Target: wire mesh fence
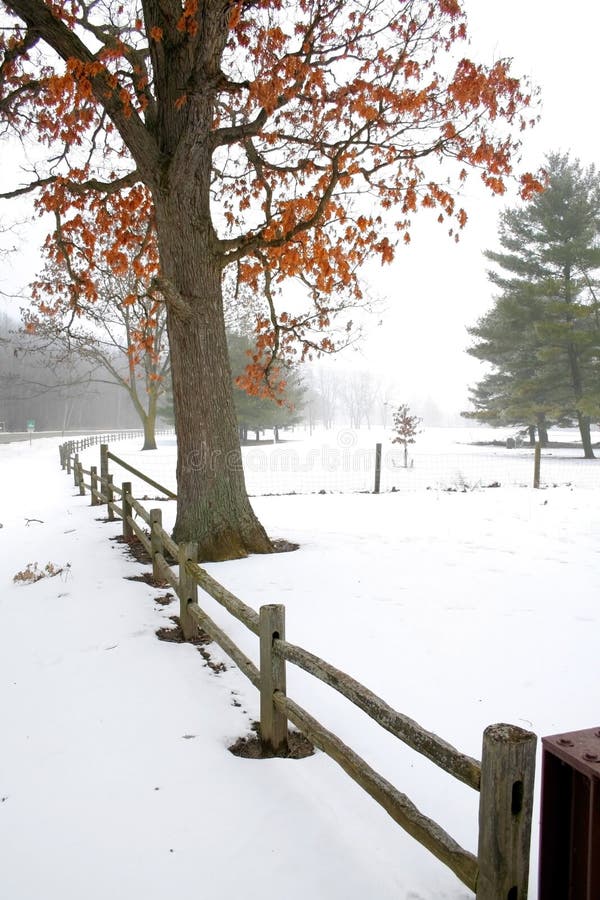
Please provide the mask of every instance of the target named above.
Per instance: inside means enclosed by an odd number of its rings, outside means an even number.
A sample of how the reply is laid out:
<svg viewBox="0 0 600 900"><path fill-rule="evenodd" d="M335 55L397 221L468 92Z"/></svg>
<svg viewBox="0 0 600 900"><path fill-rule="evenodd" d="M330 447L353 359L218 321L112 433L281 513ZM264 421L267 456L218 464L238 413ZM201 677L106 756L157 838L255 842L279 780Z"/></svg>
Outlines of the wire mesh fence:
<svg viewBox="0 0 600 900"><path fill-rule="evenodd" d="M306 438L293 436L279 443L264 443L242 447L242 454L246 484L250 495L371 492L375 489L376 471L376 434L344 430ZM382 439L380 492L433 490L464 491L487 487L533 486L534 447L511 448L452 440L439 428L439 434L431 434L408 449L406 464L403 448ZM600 460L584 460L581 448L567 448L542 450L540 487L561 485L585 488L600 487ZM121 442L115 450L117 454L170 490L176 491L176 440L174 436L164 436L158 440L158 450L140 453L139 441ZM153 490L141 481L138 486L128 472L110 461L115 483L132 480L138 496L150 496ZM189 462L201 469L201 458L196 456ZM87 452L97 454L96 448Z"/></svg>

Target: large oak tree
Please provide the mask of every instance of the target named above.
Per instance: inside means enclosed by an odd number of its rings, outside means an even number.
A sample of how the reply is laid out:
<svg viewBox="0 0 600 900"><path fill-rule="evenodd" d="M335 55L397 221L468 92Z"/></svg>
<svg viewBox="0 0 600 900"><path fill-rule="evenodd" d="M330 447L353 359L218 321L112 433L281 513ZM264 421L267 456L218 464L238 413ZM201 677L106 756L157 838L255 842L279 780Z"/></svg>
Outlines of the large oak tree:
<svg viewBox="0 0 600 900"><path fill-rule="evenodd" d="M357 270L368 256L391 262L396 239L410 240L410 217L425 206L457 230L465 224L467 213L456 204L456 191L470 170L477 170L492 192L503 192L530 101L503 59L486 68L460 56L467 29L458 0L125 0L0 0L6 14L0 47L0 114L6 127L35 134L48 152L29 183L11 193L36 188L40 206L59 216L72 235L59 252L93 254L96 231L106 231L115 239L107 259L119 267L121 247L129 251L141 217L155 226L160 268L154 283L157 301L167 306L178 451L178 509L174 538L199 540L201 558L218 559L271 549L246 497L232 397L223 315L222 286L224 269L236 265L238 278L258 291L268 286L268 314L257 321L258 352L248 372L249 384L257 383L274 353L280 355L298 341L303 351L315 341L305 331L305 322L327 329L331 320L331 296L360 300ZM290 276L301 277L312 312L276 309L277 285ZM79 227L92 213L96 229ZM533 179L524 178L524 191L536 188ZM93 290L83 278L81 292Z"/></svg>

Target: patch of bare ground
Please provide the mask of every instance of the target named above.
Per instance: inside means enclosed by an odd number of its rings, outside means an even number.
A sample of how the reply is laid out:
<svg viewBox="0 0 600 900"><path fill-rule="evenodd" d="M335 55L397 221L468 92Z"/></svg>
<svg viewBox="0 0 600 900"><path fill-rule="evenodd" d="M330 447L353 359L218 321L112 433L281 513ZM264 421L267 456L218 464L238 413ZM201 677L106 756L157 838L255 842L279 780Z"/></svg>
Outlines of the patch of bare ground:
<svg viewBox="0 0 600 900"><path fill-rule="evenodd" d="M125 580L129 580L137 582L141 582L153 587L164 588L169 584L166 580L154 577L151 572L145 572L138 575L130 576L124 576Z"/></svg>
<svg viewBox="0 0 600 900"><path fill-rule="evenodd" d="M118 535L111 538L114 541L125 546L126 551L132 558L141 563L150 564L152 561L143 544L136 538L126 539L122 535Z"/></svg>
<svg viewBox="0 0 600 900"><path fill-rule="evenodd" d="M291 552L299 549L300 544L288 541L284 539L273 539L271 542L274 549L274 552L278 553Z"/></svg>
<svg viewBox="0 0 600 900"><path fill-rule="evenodd" d="M184 636L177 616L171 616L170 619L174 624L173 628L163 627L159 628L156 632L157 637L161 640L169 642L180 643L189 643L196 646L205 663L214 673L218 674L227 670L227 666L222 662L214 662L210 654L205 646L213 642L211 638L204 630L199 629L194 637L186 640Z"/></svg>
<svg viewBox="0 0 600 900"><path fill-rule="evenodd" d="M237 739L228 749L235 756L251 759L266 759L275 758L275 754L264 746L260 738L260 726L258 722L253 722L252 727L254 733ZM315 754L315 749L311 742L301 733L295 730L288 730L288 751L279 758L302 759Z"/></svg>

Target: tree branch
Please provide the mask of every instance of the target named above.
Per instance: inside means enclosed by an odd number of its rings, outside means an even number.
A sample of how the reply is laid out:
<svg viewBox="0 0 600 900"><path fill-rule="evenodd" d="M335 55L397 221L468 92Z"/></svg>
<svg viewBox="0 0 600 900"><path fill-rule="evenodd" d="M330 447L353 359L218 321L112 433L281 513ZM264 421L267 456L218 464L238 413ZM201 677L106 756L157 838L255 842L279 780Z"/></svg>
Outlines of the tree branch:
<svg viewBox="0 0 600 900"><path fill-rule="evenodd" d="M91 52L78 35L63 21L54 15L50 7L42 0L5 0L6 6L12 13L25 22L28 28L37 34L66 62L73 59L90 66L89 80L96 100L107 112L144 176L145 180L151 180L156 171L159 160L159 152L155 141L146 128L138 113L128 105L126 106L121 96L122 83L113 84L106 69L96 74L92 74L92 64L97 62L95 55Z"/></svg>

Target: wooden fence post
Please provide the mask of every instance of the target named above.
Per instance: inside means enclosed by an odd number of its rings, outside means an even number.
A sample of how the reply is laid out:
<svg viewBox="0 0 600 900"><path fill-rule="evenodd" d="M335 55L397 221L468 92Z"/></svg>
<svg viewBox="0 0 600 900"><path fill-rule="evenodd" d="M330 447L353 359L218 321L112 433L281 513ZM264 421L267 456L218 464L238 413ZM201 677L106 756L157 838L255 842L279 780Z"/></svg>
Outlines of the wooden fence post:
<svg viewBox="0 0 600 900"><path fill-rule="evenodd" d="M129 521L129 519L132 515L132 507L129 498L132 492L132 485L129 481L122 483L122 501L123 523L122 536L124 541L131 541L133 537L133 530Z"/></svg>
<svg viewBox="0 0 600 900"><path fill-rule="evenodd" d="M374 493L379 495L380 491L381 471L382 443L376 443L375 462L375 468Z"/></svg>
<svg viewBox="0 0 600 900"><path fill-rule="evenodd" d="M514 725L498 724L489 726L484 732L481 768L478 859L479 871L476 894L477 900L527 900L531 830L535 768L536 735Z"/></svg>
<svg viewBox="0 0 600 900"><path fill-rule="evenodd" d="M91 505L94 506L98 505L98 500L97 496L98 488L98 484L97 467L91 465L90 470L90 485L91 501Z"/></svg>
<svg viewBox="0 0 600 900"><path fill-rule="evenodd" d="M100 479L101 489L104 493L107 484L108 474L108 444L100 444Z"/></svg>
<svg viewBox="0 0 600 900"><path fill-rule="evenodd" d="M162 538L157 527L162 527L162 512L160 508L150 509L150 532L152 555L152 568L153 579L157 580L161 580L161 572L156 558L156 554L162 554L163 550Z"/></svg>
<svg viewBox="0 0 600 900"><path fill-rule="evenodd" d="M81 496L85 496L85 487L83 469L83 465L80 461L77 466L77 470L79 489L79 493Z"/></svg>
<svg viewBox="0 0 600 900"><path fill-rule="evenodd" d="M533 487L537 490L540 486L541 454L541 446L540 442L536 442L535 446L534 455L534 470Z"/></svg>
<svg viewBox="0 0 600 900"><path fill-rule="evenodd" d="M59 453L61 468L64 470L66 466L65 457L65 446L63 445L59 445Z"/></svg>
<svg viewBox="0 0 600 900"><path fill-rule="evenodd" d="M115 517L114 515L114 511L111 505L114 501L113 484L113 474L107 474L106 479L106 486L107 508L107 517L109 521L114 521Z"/></svg>
<svg viewBox="0 0 600 900"><path fill-rule="evenodd" d="M286 680L285 661L272 653L273 640L277 638L285 640L285 607L281 605L265 605L260 607L259 614L260 662L260 735L264 746L276 755L284 755L288 748L287 719L273 704L273 693L278 691L285 695L286 691Z"/></svg>
<svg viewBox="0 0 600 900"><path fill-rule="evenodd" d="M76 453L74 457L73 468L73 477L74 485L78 487L79 467L79 455Z"/></svg>
<svg viewBox="0 0 600 900"><path fill-rule="evenodd" d="M67 453L66 462L67 474L70 475L71 473L71 462L70 449Z"/></svg>
<svg viewBox="0 0 600 900"><path fill-rule="evenodd" d="M188 608L191 603L197 603L197 585L195 581L187 572L185 566L188 559L197 563L198 555L198 545L195 541L179 545L178 561L179 565L179 575L180 625L185 639L188 640L197 634L197 626L189 615Z"/></svg>

